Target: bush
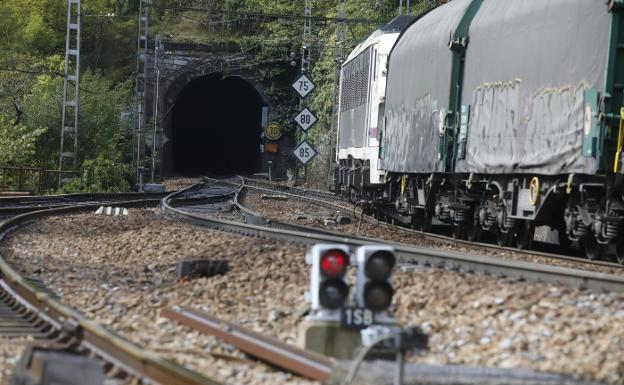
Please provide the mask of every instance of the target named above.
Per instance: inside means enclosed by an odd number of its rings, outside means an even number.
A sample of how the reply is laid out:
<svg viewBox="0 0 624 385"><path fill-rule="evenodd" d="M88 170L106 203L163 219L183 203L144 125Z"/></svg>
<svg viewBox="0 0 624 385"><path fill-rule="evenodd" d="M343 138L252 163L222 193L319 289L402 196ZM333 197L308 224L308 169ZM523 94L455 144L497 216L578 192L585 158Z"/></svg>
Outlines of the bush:
<svg viewBox="0 0 624 385"><path fill-rule="evenodd" d="M83 177L80 179L76 178L62 187L61 192L66 193L84 192L93 193L101 193L124 192L130 191L130 183L127 181L131 179L129 167L121 162L101 157L91 160L86 160L83 164Z"/></svg>

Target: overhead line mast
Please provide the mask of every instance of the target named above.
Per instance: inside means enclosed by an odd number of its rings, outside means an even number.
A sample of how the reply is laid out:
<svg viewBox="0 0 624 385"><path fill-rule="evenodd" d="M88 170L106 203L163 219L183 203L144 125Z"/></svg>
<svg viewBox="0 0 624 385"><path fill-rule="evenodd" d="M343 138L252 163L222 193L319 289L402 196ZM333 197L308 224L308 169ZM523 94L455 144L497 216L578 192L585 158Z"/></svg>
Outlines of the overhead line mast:
<svg viewBox="0 0 624 385"><path fill-rule="evenodd" d="M329 166L328 177L328 185L331 186L333 180L335 180L333 174L334 166L334 161L336 157L337 136L337 117L339 105L340 83L341 66L345 59L345 50L347 30L347 23L342 21L336 23L335 69L333 98L332 117L332 121L330 124L330 146L328 166ZM337 19L342 20L346 20L346 12L347 0L338 0L337 11Z"/></svg>
<svg viewBox="0 0 624 385"><path fill-rule="evenodd" d="M139 19L138 25L137 46L136 76L135 93L136 123L134 136L136 148L134 154L134 161L136 168L136 180L139 191L143 191L143 175L142 154L144 145L142 135L142 130L145 124L145 108L147 77L147 61L149 17L149 7L153 0L140 0Z"/></svg>
<svg viewBox="0 0 624 385"><path fill-rule="evenodd" d="M79 85L80 71L81 22L81 0L68 0L66 44L64 71L62 117L60 147L58 171L58 188L70 178L62 178L68 167L74 172L77 167L78 145L79 103L79 97L80 89ZM73 87L70 87L70 82L73 82Z"/></svg>

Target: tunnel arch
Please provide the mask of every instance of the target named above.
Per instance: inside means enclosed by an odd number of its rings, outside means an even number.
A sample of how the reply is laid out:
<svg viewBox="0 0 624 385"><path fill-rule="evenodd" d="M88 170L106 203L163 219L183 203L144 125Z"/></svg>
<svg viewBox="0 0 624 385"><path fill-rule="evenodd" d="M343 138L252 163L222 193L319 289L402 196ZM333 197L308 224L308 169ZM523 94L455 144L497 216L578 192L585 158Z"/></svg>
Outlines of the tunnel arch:
<svg viewBox="0 0 624 385"><path fill-rule="evenodd" d="M248 174L257 171L261 162L262 109L265 105L263 98L253 85L240 76L225 76L220 73L213 73L186 80L184 83L178 82L176 94L169 97L174 102L168 112L165 134L169 140L163 148L164 175L215 175Z"/></svg>

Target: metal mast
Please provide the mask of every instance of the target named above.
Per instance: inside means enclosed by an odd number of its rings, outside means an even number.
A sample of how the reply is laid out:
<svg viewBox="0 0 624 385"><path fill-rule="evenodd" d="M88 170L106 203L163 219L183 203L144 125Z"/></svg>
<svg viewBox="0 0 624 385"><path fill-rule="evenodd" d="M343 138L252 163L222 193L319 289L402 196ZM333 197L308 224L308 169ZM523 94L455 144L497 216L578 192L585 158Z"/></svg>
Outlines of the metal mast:
<svg viewBox="0 0 624 385"><path fill-rule="evenodd" d="M143 183L143 175L142 154L144 145L143 143L142 132L145 122L145 103L147 76L147 60L148 38L149 16L149 5L153 0L140 0L139 20L138 24L137 47L136 75L135 96L136 118L135 135L135 143L136 147L134 155L134 159L136 167L136 175L139 191L142 191Z"/></svg>
<svg viewBox="0 0 624 385"><path fill-rule="evenodd" d="M328 183L331 188L334 178L333 173L337 139L337 117L339 105L341 66L345 59L345 50L347 31L347 22L341 21L336 24L336 28L335 71L332 116L332 122L330 128L330 146L328 166ZM339 19L346 20L346 12L347 0L338 0L337 11L337 18Z"/></svg>
<svg viewBox="0 0 624 385"><path fill-rule="evenodd" d="M160 72L161 63L160 62L160 54L162 49L161 36L157 35L155 39L154 56L154 70L155 74L154 95L154 119L152 143L152 151L151 155L152 159L151 166L151 176L150 183L155 184L155 173L157 161L157 155L160 156L160 143L162 143L158 136L161 132L159 125L159 94Z"/></svg>
<svg viewBox="0 0 624 385"><path fill-rule="evenodd" d="M303 38L302 49L301 72L302 74L306 74L310 72L311 64L312 25L312 0L305 0Z"/></svg>
<svg viewBox="0 0 624 385"><path fill-rule="evenodd" d="M58 188L70 178L63 178L63 172L68 169L76 170L77 166L78 127L79 119L79 103L80 55L81 33L81 0L68 0L67 17L67 26L65 60L63 94L62 119L60 144Z"/></svg>

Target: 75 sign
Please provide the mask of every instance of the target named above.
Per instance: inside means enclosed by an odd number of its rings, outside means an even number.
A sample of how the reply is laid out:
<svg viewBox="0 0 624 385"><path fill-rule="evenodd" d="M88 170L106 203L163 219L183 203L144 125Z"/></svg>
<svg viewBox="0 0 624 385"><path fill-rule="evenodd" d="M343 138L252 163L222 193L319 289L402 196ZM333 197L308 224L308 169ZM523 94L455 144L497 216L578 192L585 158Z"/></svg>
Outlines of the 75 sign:
<svg viewBox="0 0 624 385"><path fill-rule="evenodd" d="M298 93L301 98L304 98L310 94L315 88L315 84L303 73L292 85L293 89Z"/></svg>

